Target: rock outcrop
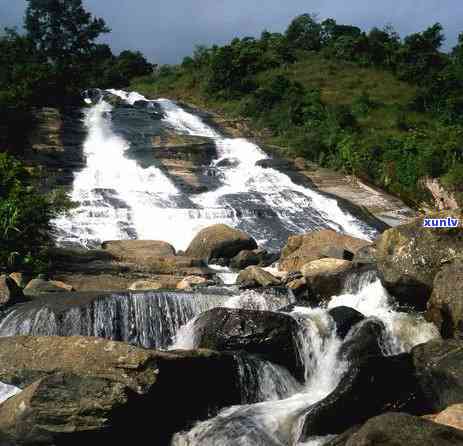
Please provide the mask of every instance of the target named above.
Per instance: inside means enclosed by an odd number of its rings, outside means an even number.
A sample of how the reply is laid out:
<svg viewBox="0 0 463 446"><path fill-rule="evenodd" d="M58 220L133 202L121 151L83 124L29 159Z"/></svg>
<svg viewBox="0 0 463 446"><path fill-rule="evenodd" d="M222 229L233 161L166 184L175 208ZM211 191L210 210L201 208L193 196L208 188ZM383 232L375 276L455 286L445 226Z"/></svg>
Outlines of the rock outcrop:
<svg viewBox="0 0 463 446"><path fill-rule="evenodd" d="M426 416L425 418L435 422L436 423L452 427L461 430L463 433L463 404L456 404L451 406L439 413L434 415Z"/></svg>
<svg viewBox="0 0 463 446"><path fill-rule="evenodd" d="M234 257L230 260L230 267L239 270L241 270L249 266L253 266L266 267L277 261L279 257L279 253L270 253L265 250L261 249L257 249L255 250L244 250L240 252Z"/></svg>
<svg viewBox="0 0 463 446"><path fill-rule="evenodd" d="M235 229L223 224L216 224L200 231L191 242L186 252L187 256L203 260L211 263L216 259L224 259L228 262L242 250L252 250L257 249L257 244L254 239L242 231Z"/></svg>
<svg viewBox="0 0 463 446"><path fill-rule="evenodd" d="M22 289L18 285L12 278L6 275L0 275L0 310L7 307L24 301L25 299Z"/></svg>
<svg viewBox="0 0 463 446"><path fill-rule="evenodd" d="M434 278L432 294L427 306L427 319L436 324L440 331L442 336L446 338L452 338L463 339L463 257L459 257L442 266Z"/></svg>
<svg viewBox="0 0 463 446"><path fill-rule="evenodd" d="M370 244L370 242L341 234L329 229L315 231L302 235L298 235L290 237L285 247L283 248L279 264L279 269L284 271L293 272L300 271L303 266L312 261L324 258L335 258L348 260L352 260L356 252L360 249Z"/></svg>
<svg viewBox="0 0 463 446"><path fill-rule="evenodd" d="M454 259L463 248L463 231L462 227L452 228L435 228L423 227L423 217L410 223L390 229L383 233L376 242L376 257L378 269L382 275L383 282L387 289L403 303L411 305L420 310L424 310L431 295L434 278L444 264ZM434 217L445 218L450 217L448 213L434 214ZM460 214L452 214L452 217L462 219Z"/></svg>

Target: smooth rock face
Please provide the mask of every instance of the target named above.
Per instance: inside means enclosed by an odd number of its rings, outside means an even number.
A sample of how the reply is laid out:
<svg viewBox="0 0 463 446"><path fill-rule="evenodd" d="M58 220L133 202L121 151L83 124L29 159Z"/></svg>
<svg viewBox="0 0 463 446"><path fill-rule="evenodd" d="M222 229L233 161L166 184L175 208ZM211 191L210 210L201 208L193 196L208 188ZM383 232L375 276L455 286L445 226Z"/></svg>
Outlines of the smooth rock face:
<svg viewBox="0 0 463 446"><path fill-rule="evenodd" d="M257 244L254 239L246 234L242 231L235 229L223 224L218 224L206 228L200 231L192 241L186 251L186 255L208 261L215 259L230 259L237 255L241 250L253 250L257 248Z"/></svg>
<svg viewBox="0 0 463 446"><path fill-rule="evenodd" d="M423 227L423 217L407 224L388 230L382 234L376 242L376 257L378 268L383 277L383 282L387 289L403 303L411 305L420 310L424 310L431 295L434 278L443 265L456 257L463 250L463 231L462 227L454 228L431 228ZM451 214L445 213L433 215L433 217L445 218ZM461 219L461 214L453 213L452 217Z"/></svg>
<svg viewBox="0 0 463 446"><path fill-rule="evenodd" d="M222 308L215 308L200 315L195 323L196 340L198 347L222 351L234 351L243 350L249 353L262 355L266 359L284 366L298 379L303 380L304 376L304 366L298 352L297 341L298 323L291 317L286 314L273 312Z"/></svg>
<svg viewBox="0 0 463 446"><path fill-rule="evenodd" d="M412 351L412 355L416 371L416 380L423 398L422 406L425 413L433 413L441 411L454 404L463 403L463 341L453 340L434 340L429 342L415 347Z"/></svg>
<svg viewBox="0 0 463 446"><path fill-rule="evenodd" d="M42 294L52 293L57 292L69 292L74 291L73 287L61 281L45 280L46 279L37 278L30 281L27 285L24 290L24 294L27 296L34 296Z"/></svg>
<svg viewBox="0 0 463 446"><path fill-rule="evenodd" d="M262 287L277 286L281 284L280 280L279 280L270 273L256 266L250 266L245 269L239 273L236 283L241 288L245 289Z"/></svg>
<svg viewBox="0 0 463 446"><path fill-rule="evenodd" d="M332 230L327 229L307 233L307 234L290 237L286 245L282 251L279 267L280 270L292 272L301 270L304 265L312 261L324 258L338 258L351 260L353 256L360 249L365 246L370 245L370 242L338 233Z"/></svg>
<svg viewBox="0 0 463 446"><path fill-rule="evenodd" d="M335 295L341 294L345 279L348 274L354 267L352 262L345 260L333 258L326 258L306 263L301 269L301 271L311 294L317 301L327 299Z"/></svg>
<svg viewBox="0 0 463 446"><path fill-rule="evenodd" d="M444 338L452 338L463 339L463 258L459 258L454 260L447 264L443 265L435 277L433 285L433 289L430 301L428 303L427 319L435 323Z"/></svg>
<svg viewBox="0 0 463 446"><path fill-rule="evenodd" d="M418 417L403 413L387 413L368 420L358 431L350 435L344 435L327 443L326 446L397 446L401 445L414 446L455 446L463 444L463 432L448 426L443 426Z"/></svg>
<svg viewBox="0 0 463 446"><path fill-rule="evenodd" d="M102 248L120 261L124 261L138 263L150 262L154 258L173 256L175 255L175 250L173 246L163 241L137 240L120 240L118 241L107 241L102 244Z"/></svg>
<svg viewBox="0 0 463 446"><path fill-rule="evenodd" d="M25 300L25 298L21 289L13 279L6 275L0 275L0 309L19 303Z"/></svg>

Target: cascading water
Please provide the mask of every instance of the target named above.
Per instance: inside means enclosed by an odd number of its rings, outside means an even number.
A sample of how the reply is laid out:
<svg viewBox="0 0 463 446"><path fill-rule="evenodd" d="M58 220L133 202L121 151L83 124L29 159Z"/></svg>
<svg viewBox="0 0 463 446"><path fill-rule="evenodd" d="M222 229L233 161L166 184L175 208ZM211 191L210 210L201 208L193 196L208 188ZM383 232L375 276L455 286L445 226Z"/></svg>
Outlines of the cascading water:
<svg viewBox="0 0 463 446"><path fill-rule="evenodd" d="M76 173L71 197L79 206L55 220L58 243L96 246L104 240L133 238L163 240L171 243L178 249L184 249L201 228L217 223L225 223L248 232L264 247L280 248L289 235L319 228L331 228L363 238L372 238L376 231L340 209L336 200L327 198L312 190L295 184L288 176L274 169L259 167L256 163L269 157L257 146L242 138L224 138L199 118L168 100L149 101L137 93L109 90L110 94L118 96L131 105L142 102L151 106L134 108L140 121L156 107L163 109L164 117L161 124L179 133L210 138L215 142L218 157L209 168L216 171L220 186L214 190L194 195L182 193L164 171L156 165L156 154L149 147L144 150L154 159L149 167L143 167L136 161L136 155L128 155L133 141L139 143L140 134L148 133L155 134L160 121L149 120L143 129L134 128L131 120L124 129L116 127L112 115L119 111L104 100L105 96L85 112L85 123L88 133L84 148L87 164L83 170Z"/></svg>
<svg viewBox="0 0 463 446"><path fill-rule="evenodd" d="M0 404L15 395L21 392L21 391L22 390L17 387L0 382Z"/></svg>
<svg viewBox="0 0 463 446"><path fill-rule="evenodd" d="M281 446L296 445L299 439L304 419L311 406L325 397L334 390L348 367L340 353L343 342L337 336L334 322L328 313L328 309L340 306L347 306L364 312L365 316L375 316L385 324L387 332L384 354L390 355L408 351L414 346L440 336L434 325L426 322L421 316L404 313L396 310L392 300L373 273L369 272L358 276L347 284L348 290L353 287L359 290L354 294L345 294L332 298L327 309L312 309L296 307L291 315L300 323L299 350L304 360L306 371L306 381L304 386L299 392L288 398L277 401L267 401L261 403L234 407L224 410L216 417L197 424L191 431L177 434L173 441L173 446L205 446L234 444L244 446ZM304 445L319 446L325 443L329 438L312 437Z"/></svg>

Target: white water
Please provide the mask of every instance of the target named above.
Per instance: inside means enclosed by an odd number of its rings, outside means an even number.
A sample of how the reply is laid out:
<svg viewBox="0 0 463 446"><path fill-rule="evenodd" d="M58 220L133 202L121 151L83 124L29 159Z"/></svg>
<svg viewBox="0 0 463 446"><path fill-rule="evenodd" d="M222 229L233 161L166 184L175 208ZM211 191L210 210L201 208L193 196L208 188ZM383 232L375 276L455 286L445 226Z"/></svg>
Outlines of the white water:
<svg viewBox="0 0 463 446"><path fill-rule="evenodd" d="M164 240L171 243L178 249L184 250L195 235L203 228L216 223L223 223L246 230L261 244L281 244L287 235L317 228L328 227L362 238L371 238L375 231L341 210L335 200L327 198L312 190L295 184L288 176L274 169L258 167L255 163L268 157L258 146L244 139L223 138L197 116L187 112L169 100L161 99L153 102L161 106L165 114L164 124L179 133L213 138L218 156L211 166L217 171L221 184L217 189L197 195L185 196L161 169L153 166L144 169L134 160L126 157L131 145L126 136L119 135L112 121L113 107L103 100L86 110L84 123L88 132L83 148L87 163L83 170L75 174L71 199L79 204L77 208L55 220L58 242L94 246L106 240L135 238ZM108 90L130 104L147 99L137 93ZM223 166L220 161L235 159L235 164ZM263 212L267 217L263 221L258 212Z"/></svg>
<svg viewBox="0 0 463 446"><path fill-rule="evenodd" d="M301 324L299 348L306 367L306 381L303 389L291 397L277 401L271 401L255 404L232 407L224 410L216 417L197 424L191 431L177 434L173 441L173 446L203 446L228 445L253 446L269 445L276 446L295 446L298 442L305 415L311 406L325 397L335 389L348 365L340 358L339 351L343 342L337 337L334 323L326 309L312 309L296 307L291 315ZM376 316L385 324L388 335L385 341L385 354L396 354L408 351L414 346L440 336L436 328L419 317L395 311L392 299L372 274L368 273L356 278L358 292L333 297L328 307L348 306L363 312L365 316ZM309 446L322 446L330 437L312 437L302 444ZM194 324L189 327L190 340L194 338Z"/></svg>
<svg viewBox="0 0 463 446"><path fill-rule="evenodd" d="M17 388L17 387L0 382L0 404L15 395L21 392L21 389Z"/></svg>

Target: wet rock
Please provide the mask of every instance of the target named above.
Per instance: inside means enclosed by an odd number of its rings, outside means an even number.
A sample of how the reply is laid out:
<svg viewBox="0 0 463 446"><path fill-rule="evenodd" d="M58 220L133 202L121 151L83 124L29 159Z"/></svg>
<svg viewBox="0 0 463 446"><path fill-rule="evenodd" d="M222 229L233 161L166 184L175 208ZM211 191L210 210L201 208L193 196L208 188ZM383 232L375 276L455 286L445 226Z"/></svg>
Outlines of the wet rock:
<svg viewBox="0 0 463 446"><path fill-rule="evenodd" d="M364 422L370 418L389 411L407 411L414 406L414 397L416 390L413 361L410 355L404 354L394 357L371 356L352 364L334 391L324 399L312 406L307 414L304 425L302 439L314 436L322 436L330 434L340 434L355 425Z"/></svg>
<svg viewBox="0 0 463 446"><path fill-rule="evenodd" d="M396 446L400 445L417 446L455 446L463 444L463 431L458 430L447 426L443 426L421 418L404 413L386 413L369 420L353 434L348 433L332 440L325 444L328 446L375 446L380 444L383 446Z"/></svg>
<svg viewBox="0 0 463 446"><path fill-rule="evenodd" d="M463 258L457 258L447 264L443 265L434 278L432 294L427 306L427 319L436 324L440 331L443 337L463 339Z"/></svg>
<svg viewBox="0 0 463 446"><path fill-rule="evenodd" d="M269 266L273 263L278 260L280 254L274 253L269 253L265 250L261 249L255 250L244 250L231 259L230 263L230 267L236 269L241 270L249 266L256 266L265 267Z"/></svg>
<svg viewBox="0 0 463 446"><path fill-rule="evenodd" d="M326 258L306 263L301 269L307 285L313 297L319 301L327 299L335 295L341 294L345 279L354 268L354 266L352 262L335 258Z"/></svg>
<svg viewBox="0 0 463 446"><path fill-rule="evenodd" d="M376 257L378 269L382 275L385 287L404 304L411 305L420 310L425 310L427 302L431 295L434 278L443 265L455 258L463 248L463 228L433 228L423 227L423 217L410 223L390 229L383 233L376 242ZM450 215L446 212L433 215L433 217L446 218ZM461 215L453 212L452 217L461 219Z"/></svg>
<svg viewBox="0 0 463 446"><path fill-rule="evenodd" d="M335 322L337 335L343 340L352 328L354 326L360 322L365 319L365 316L361 313L354 309L349 307L342 306L340 307L336 307L329 310L329 313Z"/></svg>
<svg viewBox="0 0 463 446"><path fill-rule="evenodd" d="M196 340L198 347L222 351L236 351L241 350L254 354L258 354L268 360L284 366L298 379L304 381L304 366L298 352L297 342L298 322L287 314L264 311L247 310L223 308L215 308L200 315L195 323Z"/></svg>
<svg viewBox="0 0 463 446"><path fill-rule="evenodd" d="M366 265L375 264L376 262L376 249L374 245L367 245L367 246L360 248L355 254L353 259L352 260L355 265Z"/></svg>
<svg viewBox="0 0 463 446"><path fill-rule="evenodd" d="M300 271L303 266L312 261L335 256L333 257L344 259L351 259L359 249L370 244L370 242L345 235L327 229L325 230L314 231L306 234L289 237L288 241L282 252L279 264L279 269L285 271Z"/></svg>
<svg viewBox="0 0 463 446"><path fill-rule="evenodd" d="M62 292L69 292L74 291L72 285L67 284L61 281L48 280L41 278L37 278L31 280L24 289L24 294L27 296L36 296L42 294Z"/></svg>
<svg viewBox="0 0 463 446"><path fill-rule="evenodd" d="M412 351L412 355L416 371L416 378L423 400L422 405L424 413L431 413L441 411L454 404L458 404L463 403L463 341L453 340L434 340L429 342L415 347Z"/></svg>
<svg viewBox="0 0 463 446"><path fill-rule="evenodd" d="M107 241L102 244L102 248L109 253L115 258L120 261L124 261L138 263L148 263L153 259L157 259L160 257L164 257L175 256L175 250L173 246L163 241L137 240L120 240L118 241Z"/></svg>
<svg viewBox="0 0 463 446"><path fill-rule="evenodd" d="M22 290L12 278L6 275L0 275L0 309L5 308L8 306L23 302L25 298Z"/></svg>
<svg viewBox="0 0 463 446"><path fill-rule="evenodd" d="M186 255L208 261L214 258L221 258L230 259L237 255L241 250L252 250L257 249L257 244L254 239L242 231L235 229L223 224L218 224L206 228L200 231L192 241L186 251Z"/></svg>
<svg viewBox="0 0 463 446"><path fill-rule="evenodd" d="M264 287L275 286L281 285L281 281L268 272L256 266L250 266L240 272L237 278L236 283L240 288L245 289Z"/></svg>
<svg viewBox="0 0 463 446"><path fill-rule="evenodd" d="M176 288L180 290L190 290L197 286L203 286L207 284L207 280L203 277L197 276L188 276L183 279L177 284Z"/></svg>
<svg viewBox="0 0 463 446"><path fill-rule="evenodd" d="M354 325L347 335L339 353L340 358L349 363L357 362L371 356L382 356L382 350L381 346L385 337L385 326L381 320L374 318L369 318L361 321ZM358 315L352 317L358 318Z"/></svg>

